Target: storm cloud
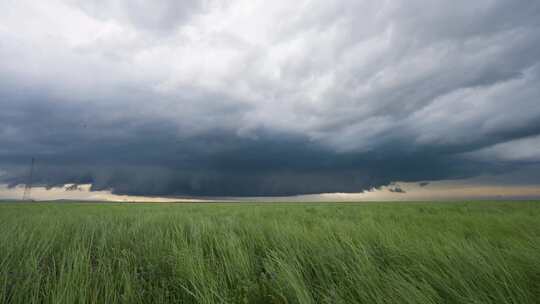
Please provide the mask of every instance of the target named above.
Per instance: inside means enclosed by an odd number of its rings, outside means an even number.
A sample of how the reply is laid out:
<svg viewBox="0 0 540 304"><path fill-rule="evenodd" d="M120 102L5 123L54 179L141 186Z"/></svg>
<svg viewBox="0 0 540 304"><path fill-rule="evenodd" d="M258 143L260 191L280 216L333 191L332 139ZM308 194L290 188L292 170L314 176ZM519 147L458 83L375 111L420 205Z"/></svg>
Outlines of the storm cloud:
<svg viewBox="0 0 540 304"><path fill-rule="evenodd" d="M539 164L540 125L540 1L481 0L477 1L272 1L96 1L58 0L42 1L10 0L0 3L0 182L12 185L24 183L30 158L36 158L35 182L42 185L91 184L94 190L112 189L114 193L142 195L284 195L337 192L359 192L401 181L414 182L465 178L526 169ZM538 184L535 174L523 183Z"/></svg>

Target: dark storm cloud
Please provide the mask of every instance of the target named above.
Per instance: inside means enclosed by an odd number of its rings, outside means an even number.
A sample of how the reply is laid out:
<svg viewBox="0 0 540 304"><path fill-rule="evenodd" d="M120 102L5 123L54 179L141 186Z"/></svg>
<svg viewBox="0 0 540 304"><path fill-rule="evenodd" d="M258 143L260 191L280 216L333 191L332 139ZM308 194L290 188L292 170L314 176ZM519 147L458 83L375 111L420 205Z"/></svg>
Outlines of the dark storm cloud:
<svg viewBox="0 0 540 304"><path fill-rule="evenodd" d="M384 2L346 1L313 1L305 6L288 2L218 1L89 1L11 2L0 6L0 181L13 185L24 182L30 157L37 158L35 182L48 186L91 183L94 190L111 189L116 193L146 195L279 195L332 192L359 192L400 181L415 182L463 178L510 171L525 172L525 167L536 164L540 116L540 4L535 1L400 1ZM534 185L535 174L522 173L520 181Z"/></svg>

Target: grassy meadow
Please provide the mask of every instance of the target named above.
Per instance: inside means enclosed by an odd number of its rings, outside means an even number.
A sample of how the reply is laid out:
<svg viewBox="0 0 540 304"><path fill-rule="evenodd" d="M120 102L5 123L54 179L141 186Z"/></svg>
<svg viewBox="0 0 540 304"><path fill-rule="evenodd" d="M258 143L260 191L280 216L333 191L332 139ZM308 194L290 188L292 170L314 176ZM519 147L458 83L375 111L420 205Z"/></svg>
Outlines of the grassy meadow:
<svg viewBox="0 0 540 304"><path fill-rule="evenodd" d="M288 204L150 204L74 203L0 203L0 303L479 303L540 303L540 202L390 203Z"/></svg>

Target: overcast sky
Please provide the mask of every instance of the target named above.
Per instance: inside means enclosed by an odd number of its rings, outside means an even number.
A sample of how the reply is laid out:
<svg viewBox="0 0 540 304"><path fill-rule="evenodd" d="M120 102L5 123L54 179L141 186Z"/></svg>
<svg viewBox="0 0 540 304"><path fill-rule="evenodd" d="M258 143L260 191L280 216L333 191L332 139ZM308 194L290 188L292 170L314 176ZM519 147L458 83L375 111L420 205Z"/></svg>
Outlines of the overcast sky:
<svg viewBox="0 0 540 304"><path fill-rule="evenodd" d="M252 196L327 193L356 193L375 188L394 189L395 182L416 183L464 179L483 187L488 185L539 188L540 180L540 1L530 0L399 0L377 1L345 0L268 1L248 0L159 0L0 0L0 184L12 186L25 182L31 157L36 159L34 183L49 187L73 183L91 184L94 191L109 190L116 194L146 196Z"/></svg>

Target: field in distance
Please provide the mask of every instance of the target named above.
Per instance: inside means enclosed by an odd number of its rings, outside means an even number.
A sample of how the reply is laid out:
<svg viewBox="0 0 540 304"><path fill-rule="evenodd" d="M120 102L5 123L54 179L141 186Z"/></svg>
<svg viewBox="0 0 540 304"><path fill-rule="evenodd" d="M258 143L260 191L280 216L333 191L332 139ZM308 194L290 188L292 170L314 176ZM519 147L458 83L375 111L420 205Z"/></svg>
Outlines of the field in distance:
<svg viewBox="0 0 540 304"><path fill-rule="evenodd" d="M540 202L462 202L454 203L227 204L123 204L101 203L0 203L0 303L518 303L540 303Z"/></svg>

